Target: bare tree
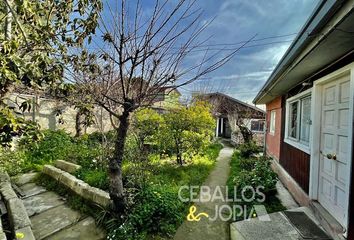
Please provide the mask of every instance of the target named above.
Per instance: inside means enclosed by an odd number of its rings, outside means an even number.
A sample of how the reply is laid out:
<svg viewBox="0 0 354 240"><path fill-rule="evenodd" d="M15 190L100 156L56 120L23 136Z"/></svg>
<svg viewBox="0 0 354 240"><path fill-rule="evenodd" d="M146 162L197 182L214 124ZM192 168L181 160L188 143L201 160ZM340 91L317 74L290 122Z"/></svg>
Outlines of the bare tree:
<svg viewBox="0 0 354 240"><path fill-rule="evenodd" d="M124 208L124 192L121 169L126 137L130 122L130 114L140 107L151 106L154 100L161 92L161 88L172 90L188 84L217 69L230 60L243 45L232 50L226 50L208 51L203 45L206 40L201 39L201 35L212 21L202 22L202 10L195 7L196 0L161 1L157 0L153 1L152 11L148 13L142 10L142 6L139 0L131 1L120 0L116 7L108 6L112 18L102 17L99 30L102 34L104 45L98 43L95 54L84 50L80 59L76 59L74 63L86 63L84 64L77 64L72 68L76 73L70 79L85 86L92 96L95 102L109 112L114 124L117 134L114 153L109 163L110 196L114 203L115 210L120 211ZM89 77L84 77L87 73L91 73ZM194 54L197 49L198 55Z"/></svg>

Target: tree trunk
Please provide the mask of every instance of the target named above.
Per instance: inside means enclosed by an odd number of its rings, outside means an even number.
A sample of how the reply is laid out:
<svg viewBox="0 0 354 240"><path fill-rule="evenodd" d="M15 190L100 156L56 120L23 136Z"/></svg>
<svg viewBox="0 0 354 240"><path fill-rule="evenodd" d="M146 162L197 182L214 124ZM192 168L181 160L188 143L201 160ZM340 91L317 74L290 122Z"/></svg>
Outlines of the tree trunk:
<svg viewBox="0 0 354 240"><path fill-rule="evenodd" d="M180 152L177 152L177 162L181 167L183 164L183 162L182 157Z"/></svg>
<svg viewBox="0 0 354 240"><path fill-rule="evenodd" d="M175 142L176 146L176 150L177 164L181 165L181 166L183 165L182 154L180 148L180 140L179 142L176 138Z"/></svg>
<svg viewBox="0 0 354 240"><path fill-rule="evenodd" d="M75 128L76 132L75 137L80 137L82 134L81 118L81 112L80 110L76 113L75 124Z"/></svg>
<svg viewBox="0 0 354 240"><path fill-rule="evenodd" d="M122 163L125 143L129 126L129 117L130 111L124 110L122 115L119 117L120 123L117 132L114 154L112 158L110 159L109 164L109 168L110 196L113 201L114 207L114 211L118 213L124 212L125 206L125 200L123 184L122 177Z"/></svg>
<svg viewBox="0 0 354 240"><path fill-rule="evenodd" d="M238 126L241 132L242 136L244 140L244 143L248 143L252 141L253 139L253 135L252 133L247 127L239 125L240 126Z"/></svg>

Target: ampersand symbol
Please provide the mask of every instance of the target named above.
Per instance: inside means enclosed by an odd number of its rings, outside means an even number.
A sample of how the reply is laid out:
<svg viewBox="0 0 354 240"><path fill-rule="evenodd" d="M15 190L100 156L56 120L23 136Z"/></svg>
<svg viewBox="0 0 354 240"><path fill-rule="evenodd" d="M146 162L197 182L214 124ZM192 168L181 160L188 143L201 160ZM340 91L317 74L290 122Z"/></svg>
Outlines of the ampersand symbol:
<svg viewBox="0 0 354 240"><path fill-rule="evenodd" d="M198 221L196 222L200 221L202 215L203 216L208 218L209 216L208 214L203 212L196 215L196 216L194 215L197 209L194 205L192 206L191 206L189 210L189 214L187 216L187 220L190 221Z"/></svg>

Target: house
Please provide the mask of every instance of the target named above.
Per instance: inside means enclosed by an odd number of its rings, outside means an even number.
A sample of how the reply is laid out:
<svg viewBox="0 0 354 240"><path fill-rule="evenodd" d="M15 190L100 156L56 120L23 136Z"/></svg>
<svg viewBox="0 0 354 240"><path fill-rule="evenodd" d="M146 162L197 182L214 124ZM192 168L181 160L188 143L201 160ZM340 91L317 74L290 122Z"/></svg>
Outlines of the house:
<svg viewBox="0 0 354 240"><path fill-rule="evenodd" d="M335 239L340 238L354 239L354 202L353 155L354 144L353 137L354 57L354 1L320 1L308 20L254 100L253 104L266 104L267 120L266 143L266 153L274 159L273 166L279 177L300 204L310 206L318 217L323 226Z"/></svg>
<svg viewBox="0 0 354 240"><path fill-rule="evenodd" d="M38 123L41 129L46 129L57 130L62 129L74 135L77 130L77 116L78 110L74 105L56 98L51 94L49 92L33 91L23 88L17 88L15 92L11 94L7 100L7 105L12 108L15 109L18 114L25 119ZM111 120L109 113L102 106L95 105L93 110L94 118L94 123L89 126L83 126L83 133L106 132L114 129ZM161 87L161 95L156 96L152 103L151 109L152 108L159 112L163 113L169 108L177 104L180 96L179 91L173 87ZM20 106L24 101L29 101L33 106L28 110L22 113Z"/></svg>
<svg viewBox="0 0 354 240"><path fill-rule="evenodd" d="M217 92L215 93L204 94L197 96L198 98L208 102L212 105L212 109L213 115L216 120L216 126L215 133L216 137L230 138L234 144L239 144L243 142L244 138L240 128L243 126L253 135L253 139L260 145L263 145L264 140L265 112L258 108L236 99L232 97L222 93Z"/></svg>
<svg viewBox="0 0 354 240"><path fill-rule="evenodd" d="M160 113L164 113L167 109L175 107L179 104L179 99L181 95L181 94L175 86L167 86L163 87L160 87L160 94L157 95L154 99L151 108L154 109Z"/></svg>

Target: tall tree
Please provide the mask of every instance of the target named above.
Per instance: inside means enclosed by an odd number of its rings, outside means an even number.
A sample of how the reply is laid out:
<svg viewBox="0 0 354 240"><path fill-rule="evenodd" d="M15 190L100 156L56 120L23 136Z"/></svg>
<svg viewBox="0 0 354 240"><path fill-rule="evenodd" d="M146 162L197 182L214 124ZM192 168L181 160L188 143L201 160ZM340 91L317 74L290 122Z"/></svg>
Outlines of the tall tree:
<svg viewBox="0 0 354 240"><path fill-rule="evenodd" d="M68 63L74 56L70 50L71 48L80 47L85 43L85 39L90 42L90 35L95 32L98 20L99 13L102 8L101 0L48 0L44 1L24 0L18 1L8 0L0 1L0 115L1 144L5 145L10 142L13 136L25 134L30 123L19 118L16 114L13 109L8 107L8 96L19 86L30 89L43 90L50 86L52 87L60 84L63 79L64 65Z"/></svg>
<svg viewBox="0 0 354 240"><path fill-rule="evenodd" d="M82 56L75 61L85 63L73 68L76 73L72 77L76 82L84 85L92 95L96 103L108 111L111 116L116 119L118 124L115 128L117 132L114 154L109 163L110 195L117 211L124 209L124 191L122 179L122 163L126 138L130 122L130 116L137 108L150 106L154 100L161 92L161 88L172 90L190 83L217 69L231 59L242 46L236 49L228 50L209 51L208 47L203 45L207 39L202 38L202 34L211 21L202 21L203 12L195 6L196 0L181 0L175 1L161 0L148 1L150 11L143 8L139 0L126 1L119 0L116 6L107 6L107 13L101 17L99 30L102 34L103 42L94 47L94 53L84 50ZM84 73L81 77L77 76L78 72ZM85 77L85 73L91 73L89 77Z"/></svg>

